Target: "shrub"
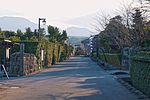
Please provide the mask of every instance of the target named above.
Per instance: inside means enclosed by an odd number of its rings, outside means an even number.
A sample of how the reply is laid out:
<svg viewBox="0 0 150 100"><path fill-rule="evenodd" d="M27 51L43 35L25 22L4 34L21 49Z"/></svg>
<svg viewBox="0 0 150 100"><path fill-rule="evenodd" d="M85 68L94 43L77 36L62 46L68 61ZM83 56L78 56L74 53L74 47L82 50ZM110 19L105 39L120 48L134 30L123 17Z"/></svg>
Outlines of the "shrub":
<svg viewBox="0 0 150 100"><path fill-rule="evenodd" d="M150 97L150 59L146 58L145 60L143 56L143 59L142 56L138 57L136 56L135 58L135 55L132 59L132 62L130 70L131 78L133 85L142 91Z"/></svg>
<svg viewBox="0 0 150 100"><path fill-rule="evenodd" d="M120 66L121 64L121 54L116 54L104 53L106 54L101 54L99 57L99 59L105 61L110 64L117 66Z"/></svg>
<svg viewBox="0 0 150 100"><path fill-rule="evenodd" d="M63 61L65 58L64 52L61 52L60 57L60 61Z"/></svg>
<svg viewBox="0 0 150 100"><path fill-rule="evenodd" d="M56 56L54 54L52 60L52 65L56 64Z"/></svg>

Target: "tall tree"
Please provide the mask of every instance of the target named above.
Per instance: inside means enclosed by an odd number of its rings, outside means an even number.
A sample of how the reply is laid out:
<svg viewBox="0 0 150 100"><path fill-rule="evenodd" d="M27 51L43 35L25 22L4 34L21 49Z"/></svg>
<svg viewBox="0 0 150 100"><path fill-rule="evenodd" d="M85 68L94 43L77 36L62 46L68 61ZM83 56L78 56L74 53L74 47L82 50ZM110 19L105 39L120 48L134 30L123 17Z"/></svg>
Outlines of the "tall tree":
<svg viewBox="0 0 150 100"><path fill-rule="evenodd" d="M26 27L26 33L25 31L24 36L27 38L25 39L30 39L34 34L29 26L27 29Z"/></svg>
<svg viewBox="0 0 150 100"><path fill-rule="evenodd" d="M61 34L59 31L59 28L55 27L49 25L48 27L49 39L51 42L55 42L60 41L58 39L60 38Z"/></svg>
<svg viewBox="0 0 150 100"><path fill-rule="evenodd" d="M58 41L62 43L66 43L65 42L68 38L67 33L64 29L62 33L58 38Z"/></svg>
<svg viewBox="0 0 150 100"><path fill-rule="evenodd" d="M18 28L16 35L21 38L23 37L23 32L19 29Z"/></svg>
<svg viewBox="0 0 150 100"><path fill-rule="evenodd" d="M17 34L15 32L11 31L4 31L3 30L4 38L8 38L12 36L15 36Z"/></svg>
<svg viewBox="0 0 150 100"><path fill-rule="evenodd" d="M106 26L105 30L101 32L100 31L99 38L101 39L99 39L101 43L99 43L105 47L113 49L115 49L119 50L126 46L128 46L130 44L129 41L129 34L128 30L122 22L122 17L120 16L116 16L112 18L111 18L109 22Z"/></svg>
<svg viewBox="0 0 150 100"><path fill-rule="evenodd" d="M141 44L144 40L145 35L144 32L144 21L142 15L142 11L141 13L140 9L136 9L134 14L133 15L133 26L132 24L133 31L131 35L134 45L135 46L140 46Z"/></svg>

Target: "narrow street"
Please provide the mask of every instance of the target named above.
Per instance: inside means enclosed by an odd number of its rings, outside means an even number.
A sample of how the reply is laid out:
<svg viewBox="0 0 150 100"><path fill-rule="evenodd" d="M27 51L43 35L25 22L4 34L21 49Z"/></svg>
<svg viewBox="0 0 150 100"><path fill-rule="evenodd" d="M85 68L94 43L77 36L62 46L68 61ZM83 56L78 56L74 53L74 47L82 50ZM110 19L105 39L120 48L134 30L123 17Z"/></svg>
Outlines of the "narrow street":
<svg viewBox="0 0 150 100"><path fill-rule="evenodd" d="M71 59L56 65L51 68L45 70L38 74L30 76L14 79L7 81L2 81L10 86L5 91L1 90L0 93L0 100L140 100L136 95L132 93L119 83L113 76L108 74L89 58L87 57L72 57Z"/></svg>

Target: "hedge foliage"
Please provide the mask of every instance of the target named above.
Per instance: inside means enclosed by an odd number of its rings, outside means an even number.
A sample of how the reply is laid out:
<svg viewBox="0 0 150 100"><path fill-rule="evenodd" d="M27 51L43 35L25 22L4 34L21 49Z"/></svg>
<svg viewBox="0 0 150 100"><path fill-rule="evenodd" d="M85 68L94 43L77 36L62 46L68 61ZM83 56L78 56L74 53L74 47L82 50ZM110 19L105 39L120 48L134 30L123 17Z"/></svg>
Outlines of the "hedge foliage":
<svg viewBox="0 0 150 100"><path fill-rule="evenodd" d="M68 58L72 52L73 49L72 46L69 46L65 44L57 43L59 42L54 43L47 41L49 40L43 39L42 38L41 42L20 42L18 43L23 43L24 45L24 51L25 53L34 54L36 56L38 65L40 65L41 61L40 62L41 58L41 50L44 50L44 61L42 63L43 66L46 67L53 65L51 64L56 64L56 63L64 60ZM16 53L14 52L19 52L20 50L20 46L18 45L13 45L13 47L11 47L11 54ZM4 61L2 61L4 58L4 46L2 45L0 45L0 52L1 50L0 55L1 63Z"/></svg>
<svg viewBox="0 0 150 100"><path fill-rule="evenodd" d="M121 65L121 54L115 53L111 54L113 53L101 53L98 58L96 52L93 52L92 55L93 60L97 60L96 61L100 60L109 64L114 65L111 67L122 69L127 69L125 67Z"/></svg>
<svg viewBox="0 0 150 100"><path fill-rule="evenodd" d="M49 66L57 63L58 62L62 61L68 58L72 52L73 49L71 47L73 46L69 46L65 44L58 43L54 43L50 42L47 40L43 40L42 42L38 44L38 47L36 51L36 58L37 56L40 61L40 54L39 56L41 47L44 51L44 60L43 62L44 66Z"/></svg>
<svg viewBox="0 0 150 100"><path fill-rule="evenodd" d="M106 62L115 66L121 66L121 55L120 54L116 54L104 53L106 54L101 54L99 57L99 59L103 60L101 61L106 61Z"/></svg>
<svg viewBox="0 0 150 100"><path fill-rule="evenodd" d="M133 85L139 89L150 97L150 60L146 59L148 60L142 59L142 57L137 56L139 57L134 57L132 58L132 62L130 70L131 78Z"/></svg>

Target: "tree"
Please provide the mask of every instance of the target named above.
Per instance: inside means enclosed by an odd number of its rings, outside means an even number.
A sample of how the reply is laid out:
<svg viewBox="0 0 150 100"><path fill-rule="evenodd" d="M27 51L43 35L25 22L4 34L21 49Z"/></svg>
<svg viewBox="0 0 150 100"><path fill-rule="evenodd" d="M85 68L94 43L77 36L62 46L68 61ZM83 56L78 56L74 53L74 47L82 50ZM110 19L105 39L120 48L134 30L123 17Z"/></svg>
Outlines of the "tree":
<svg viewBox="0 0 150 100"><path fill-rule="evenodd" d="M39 33L40 37L41 37L45 36L45 32L46 33L44 28L40 28ZM35 31L34 30L34 32L35 32Z"/></svg>
<svg viewBox="0 0 150 100"><path fill-rule="evenodd" d="M17 36L22 36L23 34L21 30L19 28L17 31Z"/></svg>
<svg viewBox="0 0 150 100"><path fill-rule="evenodd" d="M102 14L98 14L95 18L95 24L93 24L94 28L97 33L99 33L104 30L105 30L106 26L109 22L110 18L111 18L110 15Z"/></svg>
<svg viewBox="0 0 150 100"><path fill-rule="evenodd" d="M129 45L130 44L129 39L129 34L128 30L124 24L122 22L122 17L118 15L119 16L116 16L110 19L108 24L107 24L105 29L103 30L105 31L100 32L99 37L100 38L99 41L100 43L99 44L105 48L108 49L113 49L120 50L124 47Z"/></svg>
<svg viewBox="0 0 150 100"><path fill-rule="evenodd" d="M142 11L141 13L140 9L136 9L134 14L133 15L133 23L132 27L133 31L131 35L132 36L132 40L134 44L132 45L136 46L140 46L144 40L145 36L144 31L144 21L142 15Z"/></svg>
<svg viewBox="0 0 150 100"><path fill-rule="evenodd" d="M62 35L62 40L64 40L64 41L68 39L67 33L66 30L63 30Z"/></svg>
<svg viewBox="0 0 150 100"><path fill-rule="evenodd" d="M0 41L4 38L4 34L1 29L0 27Z"/></svg>
<svg viewBox="0 0 150 100"><path fill-rule="evenodd" d="M121 7L116 11L120 14L118 15L121 15L123 19L123 24L127 27L129 31L131 31L130 28L131 30L132 20L133 7L134 8L133 6L134 4L133 0L132 2L128 3L130 2L126 3L124 1L121 5Z"/></svg>
<svg viewBox="0 0 150 100"><path fill-rule="evenodd" d="M64 29L61 35L60 33L60 36L58 38L58 42L63 43L68 39L67 34L67 33Z"/></svg>
<svg viewBox="0 0 150 100"><path fill-rule="evenodd" d="M33 35L34 37L34 31L33 33L30 27L29 27L27 28L26 29L26 33L25 31L24 35L27 40L30 39Z"/></svg>
<svg viewBox="0 0 150 100"><path fill-rule="evenodd" d="M23 39L24 37L24 36L23 32L19 29L18 28L16 35L17 36L21 38L19 39Z"/></svg>
<svg viewBox="0 0 150 100"><path fill-rule="evenodd" d="M58 42L61 35L60 31L59 33L59 28L55 27L49 25L48 28L49 37L49 41L54 42Z"/></svg>
<svg viewBox="0 0 150 100"><path fill-rule="evenodd" d="M20 37L16 36L12 36L8 38L13 42L20 42L21 41Z"/></svg>
<svg viewBox="0 0 150 100"><path fill-rule="evenodd" d="M142 13L144 19L149 20L150 20L149 18L150 16L150 0L136 0L139 1L135 3L138 3L136 5L138 6L134 7L134 10L139 9Z"/></svg>
<svg viewBox="0 0 150 100"><path fill-rule="evenodd" d="M15 36L17 34L15 32L11 31L3 31L4 38L8 38L12 36Z"/></svg>

